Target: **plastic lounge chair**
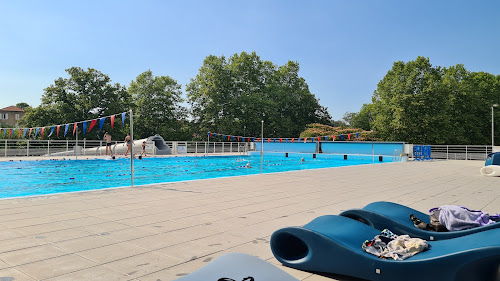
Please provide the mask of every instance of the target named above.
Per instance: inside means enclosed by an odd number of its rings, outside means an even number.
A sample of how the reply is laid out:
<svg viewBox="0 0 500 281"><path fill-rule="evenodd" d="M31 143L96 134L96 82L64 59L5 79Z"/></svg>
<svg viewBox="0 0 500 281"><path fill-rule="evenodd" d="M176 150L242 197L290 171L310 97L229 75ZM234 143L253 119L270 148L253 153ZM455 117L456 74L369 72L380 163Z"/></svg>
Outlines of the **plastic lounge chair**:
<svg viewBox="0 0 500 281"><path fill-rule="evenodd" d="M409 217L411 213L426 223L430 223L429 215L408 207L395 203L382 201L369 204L361 209L351 209L343 212L339 215L357 220L380 230L387 228L397 234L407 234L412 237L421 238L427 240L441 240L459 237L496 228L500 228L500 223L496 223L484 226L464 230L445 232L436 232L419 229L415 227Z"/></svg>
<svg viewBox="0 0 500 281"><path fill-rule="evenodd" d="M247 254L237 253L228 253L217 258L202 268L177 280L178 281L233 281L300 281L273 265L259 258Z"/></svg>
<svg viewBox="0 0 500 281"><path fill-rule="evenodd" d="M405 260L393 260L381 259L364 251L361 246L365 240L371 240L374 236L380 234L379 230L355 220L340 216L331 215L319 217L302 227L287 227L274 232L271 238L271 249L278 261L287 266L306 271L345 275L370 280L398 281L402 280L409 281L435 280L444 281L487 281L500 280L500 240L500 229L494 229L448 240L430 241L430 249Z"/></svg>

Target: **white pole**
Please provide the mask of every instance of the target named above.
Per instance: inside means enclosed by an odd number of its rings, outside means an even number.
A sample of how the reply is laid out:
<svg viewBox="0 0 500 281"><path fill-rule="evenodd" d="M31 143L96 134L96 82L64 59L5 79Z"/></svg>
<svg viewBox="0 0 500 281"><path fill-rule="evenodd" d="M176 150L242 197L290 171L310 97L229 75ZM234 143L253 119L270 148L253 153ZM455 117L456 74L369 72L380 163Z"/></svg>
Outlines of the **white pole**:
<svg viewBox="0 0 500 281"><path fill-rule="evenodd" d="M263 137L263 128L264 122L262 119L261 124L261 167L260 172L262 175L263 167L263 146L264 142Z"/></svg>
<svg viewBox="0 0 500 281"><path fill-rule="evenodd" d="M76 137L75 152L75 159L78 160L78 126L76 125Z"/></svg>
<svg viewBox="0 0 500 281"><path fill-rule="evenodd" d="M208 139L206 147L206 156L208 156L209 148L210 137L210 133L208 133Z"/></svg>
<svg viewBox="0 0 500 281"><path fill-rule="evenodd" d="M374 148L373 135L373 131L371 131L372 135L372 163L374 163Z"/></svg>
<svg viewBox="0 0 500 281"><path fill-rule="evenodd" d="M131 145L130 149L131 167L131 186L134 186L134 163L133 146L134 142L133 133L133 114L131 108L129 112L130 114L130 131Z"/></svg>
<svg viewBox="0 0 500 281"><path fill-rule="evenodd" d="M491 122L492 126L491 133L492 147L492 151L493 153L494 143L494 104L491 108L492 116L492 124Z"/></svg>

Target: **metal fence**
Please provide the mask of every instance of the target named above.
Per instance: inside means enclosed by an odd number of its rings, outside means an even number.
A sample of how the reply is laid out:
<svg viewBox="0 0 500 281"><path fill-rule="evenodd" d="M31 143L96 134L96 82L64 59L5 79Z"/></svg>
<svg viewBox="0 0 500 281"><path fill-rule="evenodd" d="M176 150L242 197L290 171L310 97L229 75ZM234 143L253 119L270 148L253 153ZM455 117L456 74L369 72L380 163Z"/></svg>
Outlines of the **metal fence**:
<svg viewBox="0 0 500 281"><path fill-rule="evenodd" d="M39 140L17 139L0 140L0 157L27 156L74 156L77 154L83 156L96 156L105 154L105 141L93 140ZM171 154L213 154L236 153L244 153L255 150L255 144L251 142L206 142L184 141L167 141L166 143L171 149ZM491 145L431 145L431 158L436 159L465 160L485 160L487 155L493 151ZM116 154L117 150L123 149L121 141L114 141L112 144L113 154ZM155 155L154 145L151 141L147 153ZM136 153L140 150L134 149Z"/></svg>
<svg viewBox="0 0 500 281"><path fill-rule="evenodd" d="M105 154L105 141L87 140L37 140L15 139L0 140L0 157L44 156L96 156ZM252 143L215 142L187 142L169 141L165 143L171 148L171 155L201 153L205 154L238 153L246 153L254 147ZM114 155L124 149L121 141L113 141L111 147ZM154 145L152 141L147 147L147 154L155 154ZM135 147L134 152L139 152Z"/></svg>
<svg viewBox="0 0 500 281"><path fill-rule="evenodd" d="M434 159L464 160L485 160L487 155L492 152L492 145L431 145L431 157Z"/></svg>

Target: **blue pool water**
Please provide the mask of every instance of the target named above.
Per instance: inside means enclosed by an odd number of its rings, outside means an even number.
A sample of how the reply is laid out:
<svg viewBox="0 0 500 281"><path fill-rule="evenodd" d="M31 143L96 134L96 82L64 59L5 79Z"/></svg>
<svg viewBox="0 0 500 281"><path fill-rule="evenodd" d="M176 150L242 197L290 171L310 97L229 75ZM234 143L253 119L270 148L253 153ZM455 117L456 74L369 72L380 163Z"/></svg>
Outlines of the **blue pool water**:
<svg viewBox="0 0 500 281"><path fill-rule="evenodd" d="M14 197L100 189L116 187L130 186L130 159L120 159L112 160L97 159L93 160L54 160L32 161L0 162L0 198ZM247 156L175 157L136 159L134 163L134 185L202 179L256 174L260 173L260 154L254 153ZM282 153L268 153L264 155L263 168L263 173L269 173L298 170L380 163L377 156L374 163L371 156L350 156L345 161L342 155L331 155L319 154L315 160L311 154L290 154L288 158ZM391 159L387 157L383 161L390 161ZM250 162L250 168L244 167Z"/></svg>

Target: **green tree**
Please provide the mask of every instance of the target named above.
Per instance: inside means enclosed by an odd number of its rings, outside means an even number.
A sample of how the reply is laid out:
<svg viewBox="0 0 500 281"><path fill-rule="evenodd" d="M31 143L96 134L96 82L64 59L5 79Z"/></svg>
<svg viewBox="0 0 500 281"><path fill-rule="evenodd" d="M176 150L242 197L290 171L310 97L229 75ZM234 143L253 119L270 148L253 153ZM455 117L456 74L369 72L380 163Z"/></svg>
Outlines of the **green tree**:
<svg viewBox="0 0 500 281"><path fill-rule="evenodd" d="M343 118L344 122L348 124L350 128L362 128L362 129L367 131L371 130L371 126L370 124L373 119L374 114L373 111L373 105L371 104L363 104L363 105L359 112L358 113L348 112L345 113Z"/></svg>
<svg viewBox="0 0 500 281"><path fill-rule="evenodd" d="M428 58L418 57L415 61L394 63L393 67L379 83L372 99L372 103L363 105L359 113L346 113L344 119L349 122L351 127L360 127L366 130L374 129L378 137L384 140L396 140L416 143L439 144L489 144L491 140L491 105L500 102L500 76L482 72L468 72L462 64L445 68L432 66ZM500 138L500 130L496 130L495 139ZM498 113L494 121L499 123Z"/></svg>
<svg viewBox="0 0 500 281"><path fill-rule="evenodd" d="M186 89L194 123L197 127L203 138L208 131L244 136L260 136L261 126L261 120L265 123L264 134L269 137L283 137L298 136L308 123L331 123L331 118L326 108L321 106L318 99L310 92L307 84L303 78L298 75L299 67L298 63L290 61L286 64L278 67L269 61L263 61L255 52L249 53L243 52L239 54L235 54L228 59L224 57L210 56L206 58L196 77L190 81Z"/></svg>
<svg viewBox="0 0 500 281"><path fill-rule="evenodd" d="M153 135L158 134L169 140L176 140L189 138L189 131L186 124L186 119L187 109L180 105L183 101L182 96L181 85L176 81L168 76L154 76L152 72L149 70L140 74L135 81L132 81L128 90L135 104L135 120L134 133L137 138L145 138Z"/></svg>
<svg viewBox="0 0 500 281"><path fill-rule="evenodd" d="M402 140L415 143L431 143L438 144L445 143L447 139L445 133L450 130L448 112L449 104L446 93L441 85L442 69L431 65L428 58L418 57L415 61L394 63L393 67L379 83L372 99L374 118L371 124L372 128L385 140Z"/></svg>
<svg viewBox="0 0 500 281"><path fill-rule="evenodd" d="M30 105L24 102L19 102L21 103L17 103L16 106L17 107L23 109L28 108L26 107L30 107Z"/></svg>
<svg viewBox="0 0 500 281"><path fill-rule="evenodd" d="M26 108L26 114L20 121L21 126L28 127L47 126L63 124L94 119L100 117L128 111L131 107L131 100L126 88L117 83L111 85L111 79L106 75L94 69L90 68L86 70L78 67L73 67L65 70L69 74L69 78L59 78L55 80L53 84L44 89L44 93L41 100L41 105L35 108ZM123 127L115 126L114 135L115 138L123 138L126 132ZM97 130L93 129L90 133L86 133L85 137L91 139L98 139L102 133L98 134ZM110 123L106 121L103 130L111 130ZM66 136L72 138L71 133ZM81 125L78 130L82 130Z"/></svg>

